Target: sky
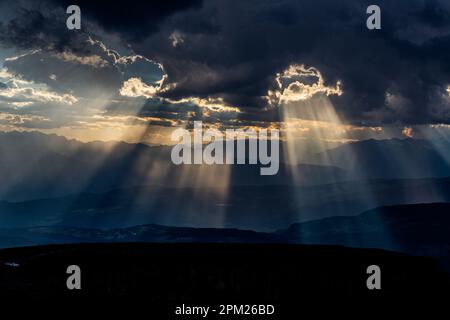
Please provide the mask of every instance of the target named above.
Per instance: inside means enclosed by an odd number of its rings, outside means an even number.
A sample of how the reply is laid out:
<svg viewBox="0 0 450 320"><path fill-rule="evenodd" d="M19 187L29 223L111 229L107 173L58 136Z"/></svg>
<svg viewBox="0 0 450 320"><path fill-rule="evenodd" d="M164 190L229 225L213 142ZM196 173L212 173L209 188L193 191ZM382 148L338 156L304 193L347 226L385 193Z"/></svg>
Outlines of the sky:
<svg viewBox="0 0 450 320"><path fill-rule="evenodd" d="M443 0L378 1L292 0L235 0L133 1L125 6L121 3L106 1L20 0L14 3L0 0L0 131L36 130L46 133L55 133L84 141L101 140L118 140L156 144L171 144L170 133L179 127L191 128L193 121L202 120L205 126L221 130L229 128L276 128L281 130L282 137L292 141L309 140L330 143L369 139L450 137L450 2ZM66 7L76 3L81 9L81 30L69 30L66 26ZM381 9L381 30L370 30L366 27L367 7L376 3Z"/></svg>

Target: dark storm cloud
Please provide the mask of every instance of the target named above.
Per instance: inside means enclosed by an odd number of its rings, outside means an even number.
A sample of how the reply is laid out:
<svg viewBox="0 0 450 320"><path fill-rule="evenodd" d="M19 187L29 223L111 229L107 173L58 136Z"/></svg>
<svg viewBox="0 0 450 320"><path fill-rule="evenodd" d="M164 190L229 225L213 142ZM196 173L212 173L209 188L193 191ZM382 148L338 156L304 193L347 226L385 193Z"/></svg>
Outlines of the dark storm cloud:
<svg viewBox="0 0 450 320"><path fill-rule="evenodd" d="M37 3L28 1L18 2L12 9L14 18L0 25L0 43L22 49L38 49L62 51L68 48L72 50L84 50L84 46L77 47L79 43L83 42L85 33L95 33L95 27L91 24L84 23L81 31L74 32L66 28L66 8L75 2L68 0L50 0ZM119 32L123 35L128 35L131 39L136 40L144 38L150 34L157 31L159 26L165 19L178 11L201 7L202 0L141 1L135 1L129 5L120 2L97 0L98 1L81 0L74 3L82 8L82 17L102 27L107 31Z"/></svg>
<svg viewBox="0 0 450 320"><path fill-rule="evenodd" d="M106 107L106 115L136 115L142 117L158 117L176 120L176 119L185 118L190 114L201 114L203 109L193 104L179 103L177 104L168 102L157 98L152 99L134 98L123 98L120 100L112 102Z"/></svg>
<svg viewBox="0 0 450 320"><path fill-rule="evenodd" d="M174 90L166 92L167 97L178 98L188 95L209 96L222 96L227 103L248 109L267 107L266 101L262 98L274 84L274 75L294 63L316 67L322 73L327 85L333 85L340 79L344 95L330 97L340 116L355 123L430 123L450 121L450 108L446 90L450 80L450 48L449 3L444 1L409 1L405 3L389 1L376 1L382 7L382 30L372 32L366 28L366 7L373 2L363 1L291 1L208 1L197 11L180 13L166 20L157 32L144 41L133 43L135 50L162 63L165 67L171 81L178 84ZM205 21L206 31L192 30L190 21ZM182 43L174 46L168 39L175 30L182 39Z"/></svg>
<svg viewBox="0 0 450 320"><path fill-rule="evenodd" d="M406 124L429 123L450 123L450 101L447 90L450 80L450 3L444 0L376 1L382 10L382 30L371 31L366 28L366 7L374 2L355 0L343 1L327 0L309 1L289 0L249 0L237 1L211 0L202 2L196 1L163 1L135 2L125 6L121 3L83 1L79 2L84 17L109 31L118 33L138 53L163 64L168 76L168 83L177 83L176 87L160 94L167 98L178 99L191 96L221 98L228 104L238 106L243 112L237 117L257 121L277 121L277 112L268 111L267 101L263 98L274 85L274 76L292 64L302 64L319 70L328 86L333 86L341 80L343 95L329 95L338 114L346 120L354 123L371 124L402 123ZM18 47L32 46L20 34L31 32L33 43L39 43L36 28L52 34L59 34L40 25L38 15L32 27L24 28L16 24L11 25L11 35L3 38L3 42L17 42ZM61 39L44 39L60 47L68 42L63 34ZM58 7L73 3L54 0Z"/></svg>
<svg viewBox="0 0 450 320"><path fill-rule="evenodd" d="M44 13L34 9L19 8L14 18L6 22L0 23L0 44L4 47L13 47L19 49L40 49L48 51L53 51L60 52L69 48L73 51L83 51L84 45L79 45L84 42L85 36L84 32L71 32L66 28L65 21L65 16L59 12L59 14L52 11Z"/></svg>
<svg viewBox="0 0 450 320"><path fill-rule="evenodd" d="M70 5L75 4L82 8L82 13L100 25L108 31L119 32L135 40L139 40L158 30L161 23L168 17L179 11L186 10L192 8L198 8L202 5L202 0L180 0L158 1L133 1L129 3L119 1L101 0L94 1L90 0L79 0L75 2L71 0L49 0L55 4L64 8Z"/></svg>

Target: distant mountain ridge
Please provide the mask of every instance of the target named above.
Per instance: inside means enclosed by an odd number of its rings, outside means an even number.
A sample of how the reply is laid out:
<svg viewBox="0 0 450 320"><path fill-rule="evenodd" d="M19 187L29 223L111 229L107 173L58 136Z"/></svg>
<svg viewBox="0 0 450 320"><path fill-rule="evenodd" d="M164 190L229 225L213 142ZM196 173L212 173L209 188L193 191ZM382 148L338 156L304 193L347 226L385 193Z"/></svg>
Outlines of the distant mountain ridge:
<svg viewBox="0 0 450 320"><path fill-rule="evenodd" d="M348 143L320 153L306 157L305 161L318 164L337 166L347 171L347 179L363 179L386 178L394 179L405 178L440 177L450 176L450 141L443 139L436 140L406 139L399 139L396 138L387 140L378 140L372 139L361 141Z"/></svg>
<svg viewBox="0 0 450 320"><path fill-rule="evenodd" d="M304 148L303 163L297 164L288 164L284 159L286 144L280 143L280 172L274 176L260 176L259 166L242 165L194 166L175 166L170 161L171 146L152 146L122 142L104 142L100 141L85 143L52 134L48 135L37 132L2 132L0 138L0 199L15 201L64 196L69 194L84 193L104 193L114 189L150 185L158 185L166 187L198 187L198 177L217 177L231 186L248 185L318 185L358 179L402 179L450 176L450 143L445 140L429 141L414 139L368 140L343 144L335 148L318 153L308 146Z"/></svg>
<svg viewBox="0 0 450 320"><path fill-rule="evenodd" d="M275 176L260 176L260 165L229 165L201 166L197 165L183 166L174 165L171 161L171 146L150 146L143 144L134 144L122 142L94 142L84 143L55 135L47 135L36 132L9 132L0 134L0 199L16 201L63 196L70 194L91 192L103 193L113 189L146 185L158 185L168 187L198 187L197 177L223 177L228 179L230 185L245 185L249 184L260 185L318 184L331 182L342 179L345 173L342 169L336 167L307 164L287 165L281 157L280 171ZM298 173L294 181L292 174L293 170ZM214 180L211 185L217 184Z"/></svg>
<svg viewBox="0 0 450 320"><path fill-rule="evenodd" d="M374 209L353 217L332 217L293 225L286 230L282 230L276 233L296 243L323 244L335 244L353 247L374 248L405 252L410 254L432 256L440 260L446 268L450 270L450 203L433 203L429 204L418 204L387 206Z"/></svg>
<svg viewBox="0 0 450 320"><path fill-rule="evenodd" d="M352 217L333 217L301 223L293 224L289 228L272 233L257 232L248 230L228 229L171 227L156 225L144 225L125 228L104 229L82 228L59 226L47 226L24 228L0 228L0 247L27 246L41 244L79 243L94 242L139 242L172 243L286 243L332 245L341 245L350 247L375 248L403 252L414 255L435 257L450 271L450 234L447 229L450 224L450 203L434 203L430 204L402 205L377 208Z"/></svg>
<svg viewBox="0 0 450 320"><path fill-rule="evenodd" d="M334 160L346 169L316 164L281 165L279 174L275 176L260 176L259 166L238 165L200 166L177 166L168 161L171 147L116 142L96 142L84 143L62 137L37 133L10 132L0 134L0 200L0 226L15 228L42 226L68 226L86 228L122 228L135 225L152 224L186 227L208 227L248 229L267 232L285 228L294 223L334 216L351 216L380 206L421 203L450 202L450 178L367 178L373 175L401 176L412 172L414 176L444 173L447 150L447 141L427 141L411 139L396 139L380 141L370 140L346 144L327 151L327 160ZM353 162L345 159L353 153Z"/></svg>
<svg viewBox="0 0 450 320"><path fill-rule="evenodd" d="M351 216L379 206L416 203L450 202L450 178L437 179L375 180L365 181L350 181L324 185L300 187L276 185L262 185L232 186L227 189L226 195L221 194L222 189L208 188L171 188L160 186L152 186L116 189L102 194L92 193L84 193L55 198L39 199L21 202L12 202L0 201L0 226L12 228L29 227L45 225L82 227L87 228L121 228L134 225L153 224L187 227L208 227L249 229L261 231L271 231L284 228L293 223L333 216Z"/></svg>

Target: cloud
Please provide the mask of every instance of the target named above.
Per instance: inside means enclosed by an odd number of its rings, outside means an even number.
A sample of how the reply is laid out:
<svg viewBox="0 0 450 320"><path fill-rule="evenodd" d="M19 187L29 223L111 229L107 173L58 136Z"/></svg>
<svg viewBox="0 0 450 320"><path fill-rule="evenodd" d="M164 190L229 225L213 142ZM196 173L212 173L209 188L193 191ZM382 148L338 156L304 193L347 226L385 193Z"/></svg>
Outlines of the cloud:
<svg viewBox="0 0 450 320"><path fill-rule="evenodd" d="M130 78L124 82L122 86L119 91L122 96L131 97L143 97L150 98L154 96L158 91L159 87L154 86L145 84L140 78Z"/></svg>
<svg viewBox="0 0 450 320"><path fill-rule="evenodd" d="M182 35L182 34L175 30L175 31L170 34L169 39L171 42L173 47L176 47L181 44L184 43L184 39Z"/></svg>
<svg viewBox="0 0 450 320"><path fill-rule="evenodd" d="M12 74L6 69L2 69L0 72L0 79L4 85L4 87L0 89L0 101L19 107L27 105L36 102L56 102L71 105L79 101L76 97L70 94L60 94L50 90L47 85L40 83L36 83L22 79L19 77Z"/></svg>
<svg viewBox="0 0 450 320"><path fill-rule="evenodd" d="M3 116L2 128L6 125L19 128L27 128L65 130L70 133L69 128L75 128L82 138L92 135L100 134L101 128L109 132L112 126L117 128L121 127L120 133L126 128L132 129L136 126L130 124L127 118L110 117L104 114L106 106L117 100L119 104L126 102L120 94L124 82L128 79L140 79L141 93L148 94L148 89L152 87L159 87L164 79L164 72L161 65L131 51L122 48L122 53L108 48L102 41L95 39L90 36L85 35L77 40L76 50L72 51L73 47L66 47L62 51L38 49L32 49L5 59L5 68L0 71L0 82L4 84L0 90L0 112ZM118 137L113 133L100 136ZM82 128L86 129L86 133L82 133Z"/></svg>
<svg viewBox="0 0 450 320"><path fill-rule="evenodd" d="M93 67L98 68L104 67L108 65L108 62L103 59L98 55L93 54L95 55L80 56L73 53L71 52L65 51L61 53L57 53L56 56L57 57L62 60L81 64L93 66Z"/></svg>
<svg viewBox="0 0 450 320"><path fill-rule="evenodd" d="M47 118L41 116L29 115L20 115L4 113L0 113L0 126L10 126L14 128L23 128L42 129L46 129L53 128L52 122Z"/></svg>
<svg viewBox="0 0 450 320"><path fill-rule="evenodd" d="M322 75L316 68L312 67L307 68L303 65L298 65L294 64L289 66L286 70L276 75L275 80L277 85L277 89L268 91L267 97L266 97L270 105L278 106L281 103L287 103L308 100L319 94L323 94L327 96L334 95L342 95L341 83L338 80L335 87L326 86Z"/></svg>
<svg viewBox="0 0 450 320"><path fill-rule="evenodd" d="M218 112L225 112L240 113L240 109L226 104L222 98L214 98L210 97L206 98L190 97L185 98L177 100L166 99L168 102L176 104L193 104L202 108L205 108L211 111Z"/></svg>
<svg viewBox="0 0 450 320"><path fill-rule="evenodd" d="M411 138L415 135L414 134L413 129L410 127L404 127L402 131L402 134L404 137Z"/></svg>
<svg viewBox="0 0 450 320"><path fill-rule="evenodd" d="M42 50L56 52L62 52L69 48L74 52L82 51L82 46L79 46L86 34L83 32L70 32L65 25L65 15L61 9L57 10L52 10L44 5L42 6L43 12L38 9L21 7L17 9L17 13L9 22L0 24L0 43L5 46L28 50Z"/></svg>
<svg viewBox="0 0 450 320"><path fill-rule="evenodd" d="M124 81L133 77L139 77L146 86L159 86L164 78L164 72L161 65L142 56L133 54L121 54L106 47L104 43L87 35L77 46L82 51L74 52L68 48L61 52L55 52L36 49L20 55L5 60L4 64L10 71L20 75L24 79L45 84L57 92L72 92L78 96L93 99L100 97L111 97L118 95Z"/></svg>
<svg viewBox="0 0 450 320"><path fill-rule="evenodd" d="M389 125L412 127L417 124L433 124L450 123L450 61L447 54L450 50L450 2L442 0L411 0L407 5L387 0L380 0L377 4L382 8L382 30L370 31L365 26L367 1L352 0L343 2L329 0L313 1L244 1L234 2L217 0L146 3L135 3L124 16L122 4L85 1L79 2L83 17L83 29L79 32L70 32L65 28L63 8L71 2L46 0L42 10L32 4L1 27L0 44L26 50L4 62L9 70L22 76L23 80L45 84L50 92L72 95L84 103L82 110L102 107L106 113L125 114L133 112L137 116L159 119L187 121L198 118L225 125L277 125L280 121L279 111L273 108L281 103L312 101L319 96L328 96L339 118L356 128L364 126L371 128Z"/></svg>
<svg viewBox="0 0 450 320"><path fill-rule="evenodd" d="M213 0L194 10L180 11L161 22L158 29L146 38L130 42L136 52L163 64L168 76L168 83L177 84L173 89L163 93L165 97L179 99L189 96L196 96L200 98L221 97L225 103L243 109L257 108L264 112L271 100L266 97L268 91L280 90L272 79L293 65L304 65L317 71L322 77L321 91L325 87L334 90L321 92L328 94L340 118L355 124L377 125L397 123L412 124L450 122L447 102L441 98L441 92L446 89L450 80L450 62L446 54L450 49L450 24L449 19L450 3L443 0L425 1L413 0L406 6L401 3L383 0L377 3L382 9L382 30L370 31L365 26L367 16L366 9L370 2L354 0L343 3L330 0L315 1L240 1L236 3ZM286 86L284 99L308 98L316 93L317 88L294 82L291 86ZM173 42L167 41L175 30L183 36L184 44L174 47ZM385 99L388 94L404 100L402 108L391 104ZM118 28L125 38L132 38L138 28L131 30Z"/></svg>
<svg viewBox="0 0 450 320"><path fill-rule="evenodd" d="M170 17L180 12L201 8L202 4L202 0L183 0L161 1L136 1L131 4L124 7L124 3L104 0L91 1L89 0L79 0L75 3L81 8L83 16L94 21L106 30L112 32L120 32L131 40L138 40L158 31L161 24ZM65 8L74 2L70 0L51 0L55 5Z"/></svg>

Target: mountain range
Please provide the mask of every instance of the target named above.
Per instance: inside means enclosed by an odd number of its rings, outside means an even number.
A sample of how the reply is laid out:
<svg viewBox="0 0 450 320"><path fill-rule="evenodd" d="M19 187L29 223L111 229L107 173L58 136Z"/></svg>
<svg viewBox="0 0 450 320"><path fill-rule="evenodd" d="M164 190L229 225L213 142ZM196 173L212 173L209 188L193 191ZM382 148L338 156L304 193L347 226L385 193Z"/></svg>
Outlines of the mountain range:
<svg viewBox="0 0 450 320"><path fill-rule="evenodd" d="M58 197L77 193L104 193L114 189L152 185L157 186L183 188L215 187L222 184L226 186L261 185L280 185L311 186L353 180L380 179L395 179L440 178L450 176L450 144L444 140L429 141L414 139L368 140L343 144L325 151L319 151L305 147L302 163L292 163L288 161L284 155L290 146L280 143L280 170L276 176L260 176L260 166L250 165L205 165L175 166L170 160L171 146L151 146L144 144L133 144L122 142L94 142L84 143L55 135L48 135L36 132L2 132L0 136L0 199L11 201L21 201L42 198Z"/></svg>
<svg viewBox="0 0 450 320"><path fill-rule="evenodd" d="M203 186L214 187L226 179L229 185L281 185L298 183L303 184L316 184L332 182L344 178L345 172L338 167L309 164L288 164L281 158L280 170L276 176L260 176L260 166L250 165L224 165L208 166L192 165L178 166L173 164L170 156L172 148L168 146L151 146L139 143L135 144L120 142L94 142L84 143L55 135L47 135L36 132L7 132L0 135L0 199L14 201L53 197L86 192L102 193L114 189L149 185L166 187L189 188ZM211 177L213 181L208 181L198 178ZM298 173L294 181L292 172Z"/></svg>
<svg viewBox="0 0 450 320"><path fill-rule="evenodd" d="M124 241L174 242L283 242L329 244L383 248L416 254L433 255L443 260L448 251L449 240L444 231L449 222L446 214L450 200L450 181L446 156L449 149L445 141L427 141L414 139L370 140L344 144L332 149L311 154L309 163L287 164L282 156L280 174L272 177L259 176L259 167L245 165L225 166L191 166L187 169L167 162L171 148L166 146L151 146L140 144L97 142L84 143L57 136L31 132L0 133L0 195L0 247L53 243Z"/></svg>
<svg viewBox="0 0 450 320"><path fill-rule="evenodd" d="M91 193L84 193L54 198L48 198L17 202L0 201L0 225L9 228L56 225L89 228L117 228L145 224L154 224L187 227L241 228L262 231L272 231L287 227L293 223L334 216L351 216L376 207L389 205L442 202L450 202L450 178L436 179L374 180L366 180L343 182L314 186L234 186L228 188L225 195L222 190L213 188L173 188L154 186L117 189L101 194Z"/></svg>
<svg viewBox="0 0 450 320"><path fill-rule="evenodd" d="M269 233L235 229L170 227L158 225L142 225L125 228L103 229L85 228L58 226L47 226L23 228L0 228L0 247L28 246L32 245L74 243L125 242L178 243L283 243L333 245L341 245L350 247L371 248L379 248L387 250L403 252L414 255L434 257L440 261L442 266L450 270L450 234L447 229L450 224L450 203L435 203L431 204L402 205L382 207L377 208L352 217L334 217L293 224L288 228Z"/></svg>
<svg viewBox="0 0 450 320"><path fill-rule="evenodd" d="M441 177L449 176L450 152L450 141L445 139L427 140L409 138L404 139L395 138L387 140L378 140L372 139L344 144L332 149L306 156L304 161L324 165L336 166L345 170L347 179L404 178Z"/></svg>

